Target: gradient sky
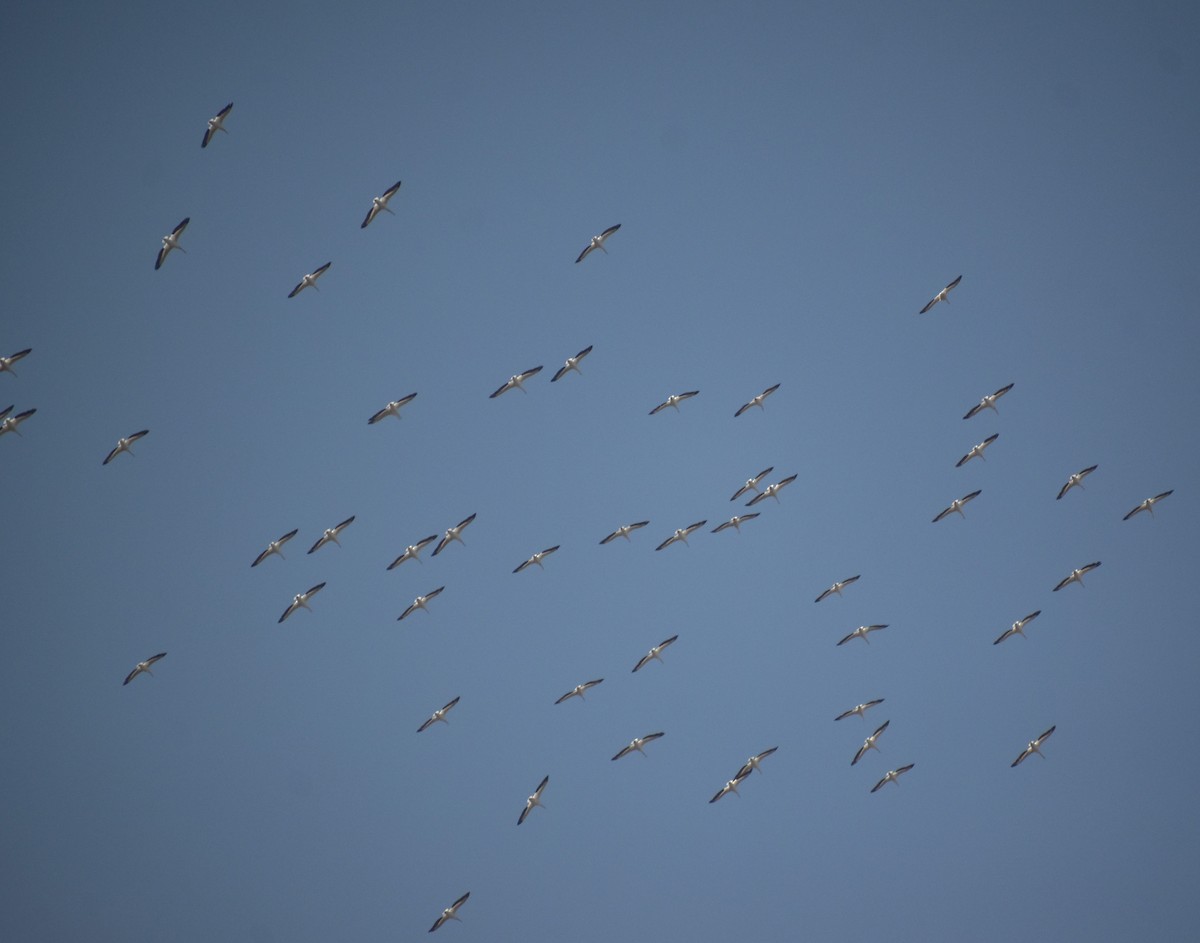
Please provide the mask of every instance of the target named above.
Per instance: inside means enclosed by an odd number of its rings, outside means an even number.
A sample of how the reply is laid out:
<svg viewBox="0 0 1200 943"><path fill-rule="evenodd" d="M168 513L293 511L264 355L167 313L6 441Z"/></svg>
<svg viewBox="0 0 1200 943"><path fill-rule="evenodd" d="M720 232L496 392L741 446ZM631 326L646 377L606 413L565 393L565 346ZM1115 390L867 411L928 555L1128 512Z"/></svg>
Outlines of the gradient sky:
<svg viewBox="0 0 1200 943"><path fill-rule="evenodd" d="M1195 555L1198 152L1197 13L1181 4L914 4L220 3L22 6L0 29L0 74L6 93L0 354L34 348L0 383L0 408L38 409L17 435L2 435L0 770L0 937L14 941L385 941L422 938L443 907L471 891L449 940L838 940L1184 939L1193 929L1200 842L1192 792L1200 761L1190 742L1200 641L1186 585ZM728 495L767 465L798 479L739 533L708 533L740 508ZM386 572L404 546L473 514L465 546ZM707 801L752 753L779 746L736 797ZM360 230L370 199L400 179L393 211ZM153 270L161 237L187 216L184 249ZM312 609L276 624L291 596L323 580ZM487 398L509 375L542 363L526 392ZM227 134L200 149L206 119L232 100ZM100 465L118 437L145 428L135 456ZM617 222L607 253L572 264L590 236ZM248 566L270 540L295 527L285 559ZM960 418L983 395L1011 382L997 414ZM1009 769L1026 742L1054 724L1045 755ZM304 554L323 529L353 515L341 544ZM386 401L414 392L401 421L365 422ZM646 756L608 759L635 736L662 730ZM546 805L516 827L524 799L547 773ZM548 382L567 356L590 344L582 375ZM880 754L848 764L864 737L886 719ZM629 672L651 645L678 633L662 664ZM329 260L319 291L285 297L301 276ZM597 544L620 523L650 519L630 543ZM930 522L951 500L978 488L964 518ZM429 611L395 621L416 594L444 585ZM1011 622L1038 608L1027 637L991 644ZM653 549L676 528L703 519L690 545ZM888 623L868 644L835 642L861 623ZM1095 463L1085 489L1054 500L1068 474ZM1051 590L1074 567L1096 560L1085 587ZM457 695L449 724L416 734L424 718ZM155 675L120 684L137 661L163 650ZM557 544L543 571L510 572L534 551ZM1170 489L1154 516L1121 517L1143 498ZM696 389L680 411L646 414L669 393ZM576 683L602 677L585 702L553 703ZM868 792L888 768L916 763L898 786ZM738 405L778 382L766 408L733 418ZM812 602L832 581L861 573L842 598ZM959 273L951 304L916 312ZM986 462L954 463L993 432ZM835 715L882 696L866 720Z"/></svg>

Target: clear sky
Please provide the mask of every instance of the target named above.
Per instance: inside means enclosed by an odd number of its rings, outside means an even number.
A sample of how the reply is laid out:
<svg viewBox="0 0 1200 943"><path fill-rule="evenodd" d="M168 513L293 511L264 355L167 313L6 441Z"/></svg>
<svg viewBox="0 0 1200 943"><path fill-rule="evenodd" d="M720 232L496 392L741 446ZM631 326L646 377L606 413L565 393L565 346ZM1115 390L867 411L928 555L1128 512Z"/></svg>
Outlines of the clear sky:
<svg viewBox="0 0 1200 943"><path fill-rule="evenodd" d="M1191 744L1200 640L1186 584L1196 563L1197 411L1198 15L1184 4L912 4L220 3L21 5L0 29L0 78L6 91L0 355L34 348L0 383L0 406L38 412L1 443L0 729L0 937L14 941L385 941L422 938L443 907L472 892L440 937L465 940L839 940L1184 939L1193 929L1200 846L1193 794L1200 754ZM739 532L708 532L743 507L728 495L765 466L798 478ZM474 514L463 546L386 571L405 546ZM750 754L779 747L735 796L707 802ZM324 580L312 610L276 624L292 595ZM393 210L360 229L371 199L399 179ZM153 270L161 237L187 216L182 248ZM1045 757L1009 767L1028 741L1054 724ZM285 558L248 566L269 541L296 527ZM354 514L340 544L305 555L322 530ZM232 100L227 131L201 150L205 121ZM997 412L961 419L982 396L1012 382ZM415 392L400 421L366 422L387 401ZM539 365L526 391L487 397L511 374ZM591 236L618 222L607 251L573 263ZM979 489L964 518L930 522L952 499ZM886 719L879 752L850 767L861 740ZM545 806L516 826L525 798L546 774ZM629 671L650 646L678 633L663 662ZM591 344L580 374L548 382L566 357ZM286 298L301 276L330 260L318 290ZM635 736L658 731L645 756L609 759ZM653 551L676 528L703 519L690 544ZM395 621L415 595L445 585L427 611ZM103 468L117 438L146 427L150 435ZM1051 591L1074 567L1099 560L1084 586ZM165 650L153 676L120 683L139 660ZM416 733L431 712L458 695L447 725ZM1154 514L1121 520L1141 499L1171 489ZM619 524L646 519L631 542L598 543ZM991 644L1015 620L1037 609L1026 636ZM1054 499L1069 474L1096 463L1083 488ZM858 574L842 598L812 602L832 581ZM685 389L701 395L650 418L651 407ZM838 648L841 636L869 622L890 628ZM886 699L863 719L833 717L871 698ZM885 771L911 762L914 770L872 795ZM960 273L949 303L916 312ZM994 432L985 461L954 462ZM544 570L512 568L552 544ZM734 410L775 382L764 410ZM585 702L554 699L598 677Z"/></svg>

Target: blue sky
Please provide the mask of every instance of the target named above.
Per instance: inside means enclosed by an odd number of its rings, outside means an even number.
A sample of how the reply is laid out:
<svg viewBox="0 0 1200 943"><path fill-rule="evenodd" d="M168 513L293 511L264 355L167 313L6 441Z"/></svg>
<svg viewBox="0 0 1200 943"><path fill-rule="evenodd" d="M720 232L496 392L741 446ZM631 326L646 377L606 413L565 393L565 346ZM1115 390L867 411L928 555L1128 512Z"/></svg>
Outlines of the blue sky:
<svg viewBox="0 0 1200 943"><path fill-rule="evenodd" d="M0 354L34 348L0 383L0 405L38 413L0 444L4 492L0 791L10 809L0 828L0 936L14 940L394 940L423 936L442 909L470 890L452 939L720 939L749 930L762 939L1182 938L1194 924L1187 898L1200 872L1191 786L1200 769L1188 744L1200 647L1184 589L1194 561L1198 212L1196 14L1178 5L753 4L735 13L718 4L217 4L64 11L26 5L0 34L0 75L7 91ZM728 495L766 465L798 479L739 533L707 532L741 508ZM404 546L474 514L464 546L386 572ZM707 801L752 753L780 747L736 797ZM186 216L185 250L152 269L162 236ZM400 179L393 211L360 230L370 199ZM231 100L228 134L200 149L206 119ZM1008 767L1028 741L1053 724L1045 759ZM511 374L542 364L526 393L487 396ZM322 530L354 514L340 546L304 554ZM981 396L1011 382L997 414L960 418ZM275 622L293 595L323 580L312 609ZM661 730L647 757L608 759L635 736ZM295 527L286 557L248 566L270 540ZM523 800L548 773L546 804L517 829ZM367 426L372 412L413 391L403 419ZM146 427L135 453L100 466L118 437ZM929 523L951 499L979 489L964 518ZM572 264L590 236L617 222L608 250ZM591 344L582 375L548 382L566 357ZM678 633L662 664L629 672L651 645ZM863 738L886 719L881 752L848 765ZM319 291L285 297L302 275L329 260ZM703 519L691 545L652 549L676 528ZM1013 621L1038 608L1027 638L991 643ZM444 585L429 611L395 621L415 595ZM137 661L163 650L154 677L119 683ZM1068 474L1095 463L1085 489L1054 500ZM835 642L862 623L888 623L868 644ZM1050 590L1074 567L1096 560L1084 587ZM1121 517L1141 499L1171 489L1154 516ZM543 571L510 572L534 551L557 544ZM585 702L553 703L577 682L602 677ZM597 543L619 524L645 519L632 542ZM646 415L666 394L696 389L680 410ZM738 405L777 382L765 409L734 418ZM821 589L860 573L844 596L813 605ZM913 772L872 796L878 777L908 762ZM415 729L455 695L449 725ZM992 432L986 463L955 461ZM950 304L917 310L960 273ZM882 696L865 721L836 714Z"/></svg>

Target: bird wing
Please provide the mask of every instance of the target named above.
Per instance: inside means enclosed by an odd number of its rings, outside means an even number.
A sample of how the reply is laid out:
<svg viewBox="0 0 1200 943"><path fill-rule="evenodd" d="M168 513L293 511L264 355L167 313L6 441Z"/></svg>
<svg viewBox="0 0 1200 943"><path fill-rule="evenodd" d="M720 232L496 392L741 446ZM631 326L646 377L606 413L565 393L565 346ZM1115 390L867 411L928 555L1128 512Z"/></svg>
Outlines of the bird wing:
<svg viewBox="0 0 1200 943"><path fill-rule="evenodd" d="M323 534L310 548L307 552L307 554L312 554L327 542L327 537Z"/></svg>
<svg viewBox="0 0 1200 943"><path fill-rule="evenodd" d="M298 605L294 600L285 610L279 619L277 624L283 623L298 606Z"/></svg>
<svg viewBox="0 0 1200 943"><path fill-rule="evenodd" d="M740 407L735 413L735 418L739 417L749 409L752 405L752 403L746 403Z"/></svg>
<svg viewBox="0 0 1200 943"><path fill-rule="evenodd" d="M567 373L570 368L564 364L565 365L559 368L551 379L551 382L557 382L561 377Z"/></svg>
<svg viewBox="0 0 1200 943"><path fill-rule="evenodd" d="M952 512L952 507L947 507L937 514L933 520L934 523L938 522Z"/></svg>
<svg viewBox="0 0 1200 943"><path fill-rule="evenodd" d="M594 246L590 241L587 247L580 253L576 260L575 260L577 265L580 262L593 250Z"/></svg>
<svg viewBox="0 0 1200 943"><path fill-rule="evenodd" d="M634 674L642 667L652 659L653 655L648 653L640 659L632 670Z"/></svg>
<svg viewBox="0 0 1200 943"><path fill-rule="evenodd" d="M577 695L575 689L571 690L556 700L555 705L560 704L571 697Z"/></svg>
<svg viewBox="0 0 1200 943"><path fill-rule="evenodd" d="M525 561L512 571L515 574L520 572L533 564L533 557Z"/></svg>
<svg viewBox="0 0 1200 943"><path fill-rule="evenodd" d="M668 402L664 401L655 407L650 411L649 415L653 416L668 406Z"/></svg>
<svg viewBox="0 0 1200 943"><path fill-rule="evenodd" d="M854 638L857 633L857 629L856 631L850 633L840 640L837 644L838 647L844 644Z"/></svg>
<svg viewBox="0 0 1200 943"><path fill-rule="evenodd" d="M369 210L359 228L365 229L379 212L379 206L373 201Z"/></svg>
<svg viewBox="0 0 1200 943"><path fill-rule="evenodd" d="M520 814L518 820L518 825L521 825L524 821L533 807L532 803L527 801L526 805Z"/></svg>
<svg viewBox="0 0 1200 943"><path fill-rule="evenodd" d="M605 239L620 229L621 224L617 224L610 227L603 231L600 236L601 240Z"/></svg>
<svg viewBox="0 0 1200 943"><path fill-rule="evenodd" d="M869 748L866 741L857 751L851 762L852 766L856 764Z"/></svg>
<svg viewBox="0 0 1200 943"><path fill-rule="evenodd" d="M678 539L674 534L661 543L656 547L656 551L660 551L670 545Z"/></svg>
<svg viewBox="0 0 1200 943"><path fill-rule="evenodd" d="M738 518L733 518L719 525L713 529L712 533L718 533L728 528L735 526L734 522Z"/></svg>
<svg viewBox="0 0 1200 943"><path fill-rule="evenodd" d="M103 461L101 465L107 465L121 450L119 445L111 450Z"/></svg>
<svg viewBox="0 0 1200 943"><path fill-rule="evenodd" d="M1053 726L1047 730L1038 737L1036 741L1039 746L1051 735L1053 734L1056 728L1056 725Z"/></svg>
<svg viewBox="0 0 1200 943"><path fill-rule="evenodd" d="M163 245L158 252L155 264L155 270L159 270L169 250L167 246Z"/></svg>
<svg viewBox="0 0 1200 943"><path fill-rule="evenodd" d="M664 732L657 732L655 733L648 734L640 738L643 744L656 740L664 736Z"/></svg>
<svg viewBox="0 0 1200 943"><path fill-rule="evenodd" d="M1033 752L1031 747L1027 747L1012 763L1009 768L1017 767L1025 758Z"/></svg>
<svg viewBox="0 0 1200 943"><path fill-rule="evenodd" d="M614 761L619 759L633 750L632 744L624 747L615 755L611 759Z"/></svg>
<svg viewBox="0 0 1200 943"><path fill-rule="evenodd" d="M996 639L993 644L999 644L1005 640L1011 635L1015 634L1015 629L1009 628L1003 632L1001 636Z"/></svg>

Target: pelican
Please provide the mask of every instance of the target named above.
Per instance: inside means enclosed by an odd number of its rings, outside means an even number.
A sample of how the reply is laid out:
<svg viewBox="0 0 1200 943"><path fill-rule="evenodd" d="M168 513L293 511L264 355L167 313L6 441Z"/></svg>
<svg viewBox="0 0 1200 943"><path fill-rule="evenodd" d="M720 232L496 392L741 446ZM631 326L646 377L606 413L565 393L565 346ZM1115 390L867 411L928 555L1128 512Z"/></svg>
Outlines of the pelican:
<svg viewBox="0 0 1200 943"><path fill-rule="evenodd" d="M961 281L963 275L960 275L941 290L922 308L919 314L927 313L931 309L941 300L949 304L949 292L957 286Z"/></svg>
<svg viewBox="0 0 1200 943"><path fill-rule="evenodd" d="M301 280L291 291L288 295L288 299L293 298L306 288L311 287L315 290L319 290L317 287L317 280L331 267L331 262L327 262L314 271L303 276Z"/></svg>
<svg viewBox="0 0 1200 943"><path fill-rule="evenodd" d="M710 804L717 802L727 794L731 792L740 797L740 793L738 793L737 788L738 784L746 777L740 773L735 778L728 781L709 801Z"/></svg>
<svg viewBox="0 0 1200 943"><path fill-rule="evenodd" d="M748 508L768 498L772 498L779 503L778 492L786 486L796 480L797 475L793 474L769 486L745 504Z"/></svg>
<svg viewBox="0 0 1200 943"><path fill-rule="evenodd" d="M1044 741L1052 735L1056 728L1055 724L1034 740L1029 742L1025 749L1012 763L1010 768L1016 767L1031 754L1035 753L1045 759L1044 755L1041 753L1040 748Z"/></svg>
<svg viewBox="0 0 1200 943"><path fill-rule="evenodd" d="M12 365L25 357L32 352L32 348L28 348L12 354L6 357L0 357L0 373L7 372L11 373L16 376L16 372L12 369Z"/></svg>
<svg viewBox="0 0 1200 943"><path fill-rule="evenodd" d="M1011 383L990 394L985 396L963 416L964 420L972 418L984 409L990 409L998 414L995 404L996 400L1012 389L1015 384Z"/></svg>
<svg viewBox="0 0 1200 943"><path fill-rule="evenodd" d="M865 712L872 707L882 703L885 699L881 698L862 703L842 713L835 717L835 722L852 715L856 715L865 720Z"/></svg>
<svg viewBox="0 0 1200 943"><path fill-rule="evenodd" d="M529 369L519 374L512 376L489 396L489 398L496 398L511 389L516 388L521 389L522 392L527 392L523 386L523 382L540 372L544 367L540 365Z"/></svg>
<svg viewBox="0 0 1200 943"><path fill-rule="evenodd" d="M678 403L682 401L698 395L698 391L691 391L682 393L669 395L666 400L655 407L650 411L649 415L654 415L668 407L675 408L678 413Z"/></svg>
<svg viewBox="0 0 1200 943"><path fill-rule="evenodd" d="M142 430L125 437L119 438L116 446L111 450L101 464L106 465L112 461L115 457L124 452L134 455L131 448L132 444L148 434L149 430Z"/></svg>
<svg viewBox="0 0 1200 943"><path fill-rule="evenodd" d="M401 419L400 410L403 406L410 402L418 395L414 392L397 400L392 401L369 418L368 424L373 424L377 423L388 416L393 416L398 419Z"/></svg>
<svg viewBox="0 0 1200 943"><path fill-rule="evenodd" d="M760 516L759 512L754 512L749 514L736 515L712 530L712 533L718 533L728 528L732 527L740 533L740 524Z"/></svg>
<svg viewBox="0 0 1200 943"><path fill-rule="evenodd" d="M758 485L765 477L773 471L773 466L769 466L755 476L746 480L745 484L734 493L730 500L733 501L750 491L759 492Z"/></svg>
<svg viewBox="0 0 1200 943"><path fill-rule="evenodd" d="M427 602L437 596L443 591L445 587L441 586L423 595L417 596L405 611L398 617L397 621L401 621L418 609L428 612L427 606Z"/></svg>
<svg viewBox="0 0 1200 943"><path fill-rule="evenodd" d="M518 820L518 825L522 824L534 807L545 807L541 800L541 795L548 782L548 774L542 780L532 795L527 798L525 808L521 813Z"/></svg>
<svg viewBox="0 0 1200 943"><path fill-rule="evenodd" d="M463 895L450 906L444 910L431 928L429 932L433 932L440 928L447 920L453 919L461 922L461 918L457 917L457 910L469 899L470 891Z"/></svg>
<svg viewBox="0 0 1200 943"><path fill-rule="evenodd" d="M735 413L735 418L739 417L748 410L753 407L757 407L764 410L763 402L766 398L777 390L781 384L776 383L765 390L740 407Z"/></svg>
<svg viewBox="0 0 1200 943"><path fill-rule="evenodd" d="M772 754L777 751L778 747L772 747L748 758L746 762L741 768L735 778L739 780L749 776L752 772L758 770L761 774L761 762Z"/></svg>
<svg viewBox="0 0 1200 943"><path fill-rule="evenodd" d="M273 554L279 555L281 559L285 559L281 550L282 546L298 534L298 529L294 529L275 540L270 542L265 550L261 552L251 564L252 569L258 565Z"/></svg>
<svg viewBox="0 0 1200 943"><path fill-rule="evenodd" d="M401 186L401 181L397 181L394 185L389 188L381 195L372 199L372 204L360 227L365 229L381 211L385 211L393 215L395 215L387 205L389 200L394 196Z"/></svg>
<svg viewBox="0 0 1200 943"><path fill-rule="evenodd" d="M556 382L572 371L581 374L579 367L579 362L589 354L593 349L594 345L590 345L571 357L567 358L563 366L559 368L551 380L551 382Z"/></svg>
<svg viewBox="0 0 1200 943"><path fill-rule="evenodd" d="M295 611L299 608L304 608L312 611L308 603L309 599L325 587L326 583L321 582L303 593L295 595L292 602L285 610L277 622L282 623Z"/></svg>
<svg viewBox="0 0 1200 943"><path fill-rule="evenodd" d="M442 722L448 724L445 715L460 701L460 696L456 696L441 708L435 711L418 729L418 733L423 732L436 722Z"/></svg>
<svg viewBox="0 0 1200 943"><path fill-rule="evenodd" d="M889 624L876 624L860 626L840 640L837 645L838 647L855 638L862 638L864 642L869 644L868 633L887 628Z"/></svg>
<svg viewBox="0 0 1200 943"><path fill-rule="evenodd" d="M202 149L207 147L217 131L228 133L223 125L233 106L231 101L215 115L207 120L207 128L202 141Z"/></svg>
<svg viewBox="0 0 1200 943"><path fill-rule="evenodd" d="M37 412L36 408L27 410L11 416L9 415L14 407L11 405L0 413L0 436L8 432L12 432L20 436L19 425Z"/></svg>
<svg viewBox="0 0 1200 943"><path fill-rule="evenodd" d="M1061 488L1057 496L1056 500L1064 497L1072 488L1077 486L1083 490L1083 479L1097 469L1099 465L1093 465L1069 476L1066 482Z"/></svg>
<svg viewBox="0 0 1200 943"><path fill-rule="evenodd" d="M312 554L331 541L341 547L338 537L339 533L356 520L354 514L351 517L338 524L334 527L325 529L321 537L317 539L307 553Z"/></svg>
<svg viewBox="0 0 1200 943"><path fill-rule="evenodd" d="M563 695L555 701L555 705L560 704L573 697L577 697L581 700L586 700L583 696L585 691L601 683L605 679L601 678L586 682L577 685L570 691Z"/></svg>
<svg viewBox="0 0 1200 943"><path fill-rule="evenodd" d="M981 490L977 490L960 498L953 500L949 506L938 513L932 521L936 523L953 513L957 513L965 519L965 515L962 510L962 507L981 493Z"/></svg>
<svg viewBox="0 0 1200 943"><path fill-rule="evenodd" d="M648 520L629 524L622 525L600 541L601 545L607 544L617 538L621 537L631 542L629 534L633 531L646 526L650 523Z"/></svg>
<svg viewBox="0 0 1200 943"><path fill-rule="evenodd" d="M1036 610L1023 618L1013 623L1010 628L1004 631L1001 636L996 639L993 644L999 644L1012 635L1019 634L1025 637L1023 630L1026 625L1040 615L1041 610Z"/></svg>
<svg viewBox="0 0 1200 943"><path fill-rule="evenodd" d="M580 262L594 250L599 249L607 255L607 251L604 247L605 240L619 229L621 224L619 223L608 228L598 235L592 236L588 245L584 248L576 260L576 265Z"/></svg>
<svg viewBox="0 0 1200 943"><path fill-rule="evenodd" d="M656 660L663 664L660 654L663 650L677 640L678 634L663 641L654 647L644 656L637 663L632 670L635 673L651 661Z"/></svg>
<svg viewBox="0 0 1200 943"><path fill-rule="evenodd" d="M414 559L421 563L419 555L422 550L429 544L437 539L437 535L435 534L422 539L415 544L408 546L403 553L394 560L387 568L389 571L395 568L407 560Z"/></svg>
<svg viewBox="0 0 1200 943"><path fill-rule="evenodd" d="M907 764L907 765L888 771L883 778L879 780L869 792L873 793L883 787L886 783L891 782L898 785L898 777L913 768L915 764Z"/></svg>
<svg viewBox="0 0 1200 943"><path fill-rule="evenodd" d="M150 666L166 656L167 652L163 652L152 656L143 661L139 662L124 680L123 685L127 685L140 674L143 673L153 676Z"/></svg>
<svg viewBox="0 0 1200 943"><path fill-rule="evenodd" d="M544 570L544 567L542 562L545 557L555 552L559 549L559 544L537 552L513 570L514 574L518 573L533 565L536 565Z"/></svg>
<svg viewBox="0 0 1200 943"><path fill-rule="evenodd" d="M961 467L973 458L979 458L985 461L984 450L993 442L997 439L999 434L997 433L988 437L981 442L973 446L963 457L958 460L955 467Z"/></svg>
<svg viewBox="0 0 1200 943"><path fill-rule="evenodd" d="M1072 570L1069 576L1060 581L1056 586L1053 591L1059 591L1071 583L1075 582L1084 587L1082 575L1100 566L1102 562L1096 561L1079 568Z"/></svg>
<svg viewBox="0 0 1200 943"><path fill-rule="evenodd" d="M159 269L172 249L177 249L182 252L186 252L179 244L178 240L190 222L190 217L183 219L167 236L162 237L162 245L157 255L155 269Z"/></svg>
<svg viewBox="0 0 1200 943"><path fill-rule="evenodd" d="M476 512L472 514L453 527L449 528L439 542L433 551L432 556L436 556L450 544L453 540L465 544L461 537L461 532L469 525L473 522L476 517Z"/></svg>
<svg viewBox="0 0 1200 943"><path fill-rule="evenodd" d="M705 525L708 521L702 520L686 526L686 528L676 529L673 535L665 540L655 548L658 552L677 541L681 541L688 545L687 537L695 530Z"/></svg>
<svg viewBox="0 0 1200 943"><path fill-rule="evenodd" d="M630 744L623 748L615 755L611 758L613 761L617 760L630 753L636 751L645 756L644 750L642 749L645 744L664 736L664 732L658 732L645 735L631 741Z"/></svg>
<svg viewBox="0 0 1200 943"><path fill-rule="evenodd" d="M1173 489L1172 489L1146 499L1124 516L1123 520L1128 520L1141 511L1148 511L1153 517L1153 505L1159 501L1173 494Z"/></svg>
<svg viewBox="0 0 1200 943"><path fill-rule="evenodd" d="M852 766L858 764L857 763L867 751L873 749L880 753L876 743L879 736L886 730L890 723L890 719L881 725L868 737L864 740L863 745L859 748L851 762Z"/></svg>
<svg viewBox="0 0 1200 943"><path fill-rule="evenodd" d="M815 600L816 604L820 602L831 595L836 594L840 597L844 588L860 579L860 575L855 575L840 581L837 581L819 595Z"/></svg>

